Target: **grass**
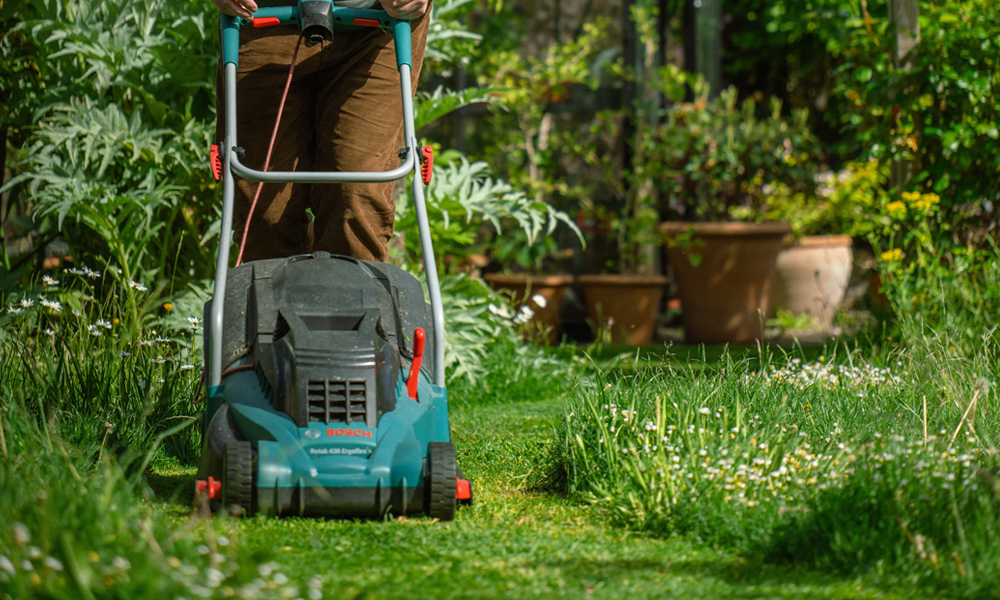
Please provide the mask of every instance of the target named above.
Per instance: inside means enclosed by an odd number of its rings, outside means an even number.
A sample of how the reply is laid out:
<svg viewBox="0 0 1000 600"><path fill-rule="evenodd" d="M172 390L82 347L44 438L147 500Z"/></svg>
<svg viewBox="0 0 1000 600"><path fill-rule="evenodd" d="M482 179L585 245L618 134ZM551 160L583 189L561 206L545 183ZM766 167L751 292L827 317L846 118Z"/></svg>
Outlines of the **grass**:
<svg viewBox="0 0 1000 600"><path fill-rule="evenodd" d="M71 531L80 545L75 555L99 554L100 577L78 580L68 567L57 573L35 568L39 581L16 567L38 547L37 562L51 556L65 566L70 562L58 536L47 535L41 521L55 518L48 507L37 507L25 491L17 502L4 501L4 523L21 523L31 535L26 544L0 542L0 554L12 560L20 590L45 592L50 597L87 597L78 593L85 588L95 597L130 597L157 588L170 589L185 597L281 597L284 591L304 597L391 598L680 597L691 598L890 598L933 595L931 589L878 572L850 574L767 560L697 535L665 535L623 522L604 507L546 487L561 458L557 452L567 407L593 380L582 362L561 374L578 379L557 379L543 369L521 369L510 389L480 382L453 385L452 431L465 473L476 482L476 507L461 510L453 523L436 523L423 519L356 522L266 518L201 520L192 516L187 504L195 470L173 459L157 461L145 495L106 458L93 467L94 450L71 462L44 453L38 461L56 470L54 479L43 484L50 495L85 496L68 466L89 474L87 486L109 499L86 510L60 511L59 529ZM3 490L25 490L24 478L32 475L16 462L10 462ZM36 421L12 413L9 403L3 430L10 432L14 423L31 428ZM513 357L502 352L494 356L498 377L509 377ZM10 529L0 533L0 540L18 539ZM129 536L128 531L149 531L149 535ZM128 557L128 569L114 557Z"/></svg>
<svg viewBox="0 0 1000 600"><path fill-rule="evenodd" d="M962 354L947 339L924 331L902 350L839 346L816 350L667 348L656 352L591 347L587 354L551 354L504 339L492 342L477 375L450 385L453 435L463 470L476 484L476 505L445 524L418 518L353 522L293 519L203 519L188 508L198 446L194 427L183 428L199 410L190 402L197 381L185 366L185 341L152 334L153 324L119 330L94 299L84 301L74 319L49 307L25 306L0 318L0 380L0 599L37 597L378 598L622 598L807 598L998 597L1000 554L993 541L1000 527L996 406L997 352L992 329L975 355Z"/></svg>
<svg viewBox="0 0 1000 600"><path fill-rule="evenodd" d="M779 564L795 564L854 576L873 574L897 585L919 585L969 597L994 597L1000 587L1000 555L993 541L1000 528L1000 493L995 478L1000 469L996 443L999 427L986 408L996 399L989 382L997 376L992 358L966 363L953 358L946 378L901 354L890 367L876 367L849 354L834 361L807 363L794 358L786 364L766 364L763 370L750 369L745 362L725 362L705 373L673 368L604 377L574 394L562 441L570 489L626 527L662 535L692 536Z"/></svg>
<svg viewBox="0 0 1000 600"><path fill-rule="evenodd" d="M674 596L688 598L901 598L903 591L882 589L877 581L839 577L795 567L767 565L693 539L650 536L613 523L600 512L561 495L532 488L532 473L545 458L566 408L559 398L521 402L485 402L486 406L454 410L453 430L461 464L476 486L476 506L461 510L453 523L436 523L423 519L358 522L256 518L232 523L242 551L268 553L284 573L302 582L316 575L327 595L350 598L661 598ZM187 507L168 503L162 509L173 515L179 528L188 522ZM184 488L190 486L192 474L175 474L171 480Z"/></svg>

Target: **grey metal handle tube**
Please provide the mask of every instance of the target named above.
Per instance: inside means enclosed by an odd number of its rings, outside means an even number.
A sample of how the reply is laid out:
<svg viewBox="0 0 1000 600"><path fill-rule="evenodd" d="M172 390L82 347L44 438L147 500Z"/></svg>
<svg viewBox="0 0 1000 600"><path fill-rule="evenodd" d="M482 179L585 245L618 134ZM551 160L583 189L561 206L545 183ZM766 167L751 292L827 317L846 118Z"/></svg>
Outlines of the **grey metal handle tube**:
<svg viewBox="0 0 1000 600"><path fill-rule="evenodd" d="M222 338L224 307L231 243L235 185L232 168L235 157L234 149L236 141L236 64L226 63L224 75L224 87L226 111L223 181L223 201L219 251L217 259L215 283L208 330L209 335L208 380L209 387L219 385L221 381L222 359Z"/></svg>
<svg viewBox="0 0 1000 600"><path fill-rule="evenodd" d="M244 179L259 182L297 183L381 183L399 180L414 170L415 166L415 150L411 148L402 165L391 171L379 172L303 172L281 171L263 171L252 169L242 164L236 155L232 154L232 172Z"/></svg>
<svg viewBox="0 0 1000 600"><path fill-rule="evenodd" d="M414 173L412 185L412 190L430 301L434 328L434 368L434 384L441 386L445 386L445 366L444 362L445 346L444 312L434 254L422 182L419 173ZM411 149L410 154L416 154L417 148L411 91L411 80L410 65L402 64L400 68L404 122L404 133L407 147Z"/></svg>
<svg viewBox="0 0 1000 600"><path fill-rule="evenodd" d="M393 171L369 173L357 172L331 173L264 172L247 168L240 163L234 151L236 144L236 64L225 64L224 82L226 113L226 133L224 154L223 205L219 249L209 327L209 351L208 378L209 386L217 386L221 381L222 359L222 337L224 306L231 243L235 185L233 173L254 181L327 183L334 182L384 182L396 180L416 170L417 143L414 126L410 66L404 64L400 66L400 73L407 157L403 165ZM435 338L434 383L441 386L445 384L444 350L445 346L444 313L422 183L418 174L414 173L412 188L433 319Z"/></svg>

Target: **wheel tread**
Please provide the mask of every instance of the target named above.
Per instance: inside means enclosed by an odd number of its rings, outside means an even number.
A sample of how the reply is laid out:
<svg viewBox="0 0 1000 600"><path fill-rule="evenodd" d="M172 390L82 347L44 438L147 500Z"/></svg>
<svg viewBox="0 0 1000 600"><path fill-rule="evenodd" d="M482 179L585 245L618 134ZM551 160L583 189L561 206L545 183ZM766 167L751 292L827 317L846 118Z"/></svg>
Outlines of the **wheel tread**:
<svg viewBox="0 0 1000 600"><path fill-rule="evenodd" d="M430 517L444 521L450 521L454 519L457 501L456 496L456 478L457 466L454 445L449 442L431 442L428 446L427 503L427 512Z"/></svg>
<svg viewBox="0 0 1000 600"><path fill-rule="evenodd" d="M251 513L253 496L252 448L250 442L241 441L228 443L224 450L224 462L225 468L223 488L223 506L231 512L247 515Z"/></svg>

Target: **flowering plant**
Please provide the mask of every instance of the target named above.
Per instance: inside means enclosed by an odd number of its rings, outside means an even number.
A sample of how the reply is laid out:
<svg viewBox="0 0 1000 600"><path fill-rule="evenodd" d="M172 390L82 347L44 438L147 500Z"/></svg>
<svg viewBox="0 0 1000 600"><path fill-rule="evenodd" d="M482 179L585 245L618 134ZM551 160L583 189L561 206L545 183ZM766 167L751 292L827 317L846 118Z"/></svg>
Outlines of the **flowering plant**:
<svg viewBox="0 0 1000 600"><path fill-rule="evenodd" d="M795 109L790 118L783 117L781 103L774 99L765 113L752 97L740 101L736 88L729 88L710 101L704 93L692 102L677 103L666 110L664 123L654 129L648 167L650 172L657 174L658 187L664 197L666 211L679 220L761 220L768 207L769 191L779 186L790 194L813 194L818 161L818 143L807 125L807 111Z"/></svg>
<svg viewBox="0 0 1000 600"><path fill-rule="evenodd" d="M808 190L801 186L797 188L778 181L763 186L764 201L761 210L755 214L746 207L734 207L732 215L740 220L777 221L789 223L796 237L811 235L842 234L853 236L864 236L886 227L891 223L885 191L889 177L888 165L882 160L849 162L837 171L825 170L815 174L812 189Z"/></svg>

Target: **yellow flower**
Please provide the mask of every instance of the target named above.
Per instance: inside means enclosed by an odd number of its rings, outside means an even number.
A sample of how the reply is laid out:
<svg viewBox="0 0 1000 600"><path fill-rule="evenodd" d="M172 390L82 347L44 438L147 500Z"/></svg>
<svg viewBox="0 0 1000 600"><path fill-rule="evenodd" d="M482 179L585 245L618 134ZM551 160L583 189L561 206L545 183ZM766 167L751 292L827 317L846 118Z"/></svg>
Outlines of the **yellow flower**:
<svg viewBox="0 0 1000 600"><path fill-rule="evenodd" d="M886 205L886 209L890 214L897 213L905 213L906 209L906 205L900 201L893 201ZM904 195L905 198L905 192Z"/></svg>
<svg viewBox="0 0 1000 600"><path fill-rule="evenodd" d="M912 202L920 198L919 192L903 192L902 195L903 199L909 202Z"/></svg>
<svg viewBox="0 0 1000 600"><path fill-rule="evenodd" d="M881 255L881 259L884 261L891 261L900 260L903 255L902 250L898 248L895 248L884 252Z"/></svg>
<svg viewBox="0 0 1000 600"><path fill-rule="evenodd" d="M931 193L921 195L918 200L914 204L915 208L922 211L928 211L940 202L940 197L936 194Z"/></svg>
<svg viewBox="0 0 1000 600"><path fill-rule="evenodd" d="M163 304L163 309L167 312L173 311L173 307L172 303L168 302Z"/></svg>

